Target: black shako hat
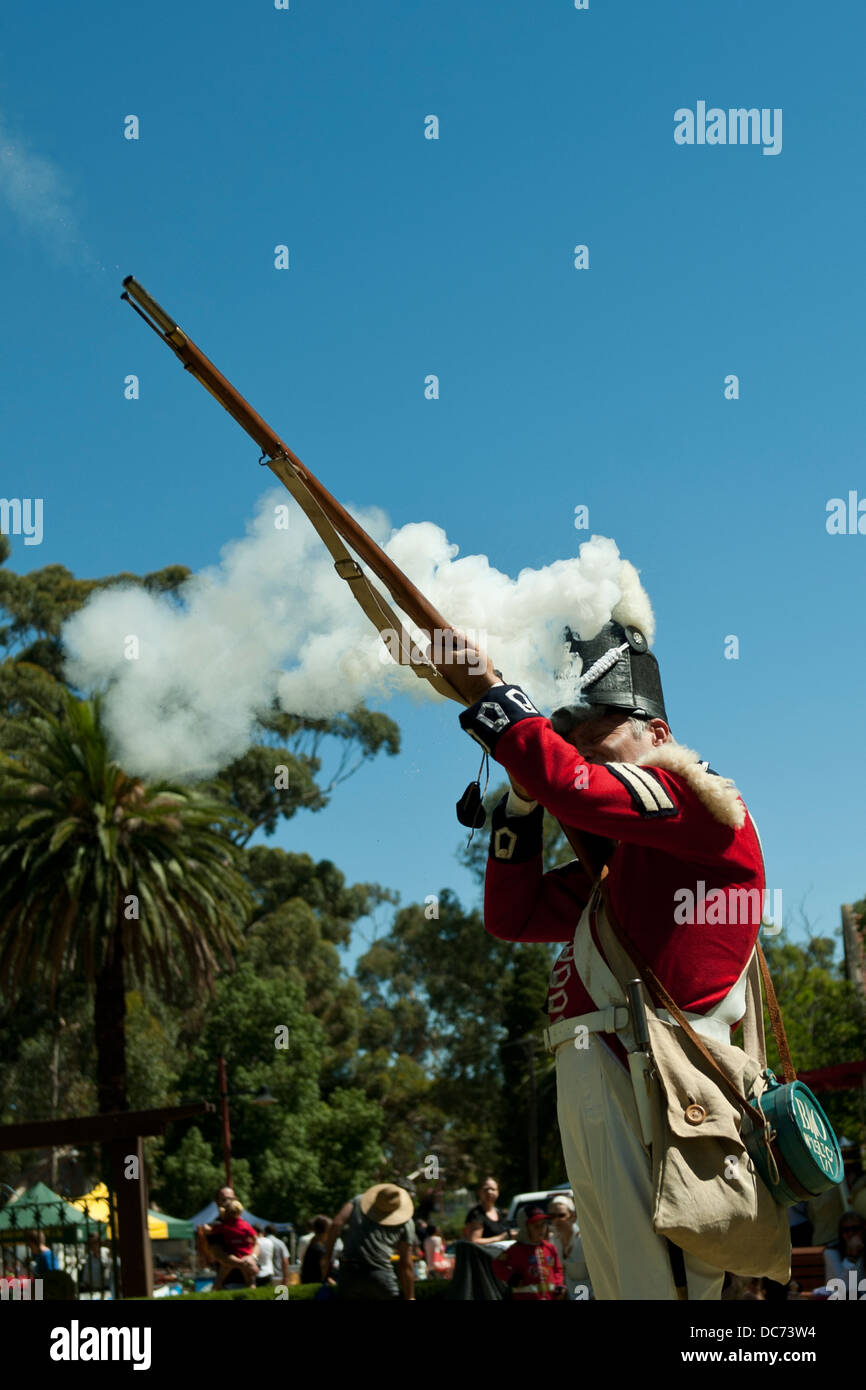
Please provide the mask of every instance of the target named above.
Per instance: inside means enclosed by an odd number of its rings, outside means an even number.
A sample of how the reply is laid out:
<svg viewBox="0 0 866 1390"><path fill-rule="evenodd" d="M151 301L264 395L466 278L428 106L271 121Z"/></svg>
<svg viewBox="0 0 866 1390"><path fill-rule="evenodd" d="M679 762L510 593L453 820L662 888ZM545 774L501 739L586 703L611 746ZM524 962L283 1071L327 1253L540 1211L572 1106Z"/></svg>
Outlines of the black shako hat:
<svg viewBox="0 0 866 1390"><path fill-rule="evenodd" d="M568 628L564 629L571 651L582 658L582 671L578 684L579 698L592 706L612 706L638 717L667 719L658 664L643 633L636 627L609 620L594 639L582 640ZM554 711L553 720L556 728L556 717L561 711Z"/></svg>

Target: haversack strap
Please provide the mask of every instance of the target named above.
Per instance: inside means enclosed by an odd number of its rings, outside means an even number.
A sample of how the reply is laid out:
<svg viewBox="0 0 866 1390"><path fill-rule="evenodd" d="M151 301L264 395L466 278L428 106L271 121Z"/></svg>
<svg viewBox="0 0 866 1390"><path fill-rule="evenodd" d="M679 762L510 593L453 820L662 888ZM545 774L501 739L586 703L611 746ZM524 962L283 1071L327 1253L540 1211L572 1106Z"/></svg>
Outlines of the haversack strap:
<svg viewBox="0 0 866 1390"><path fill-rule="evenodd" d="M287 459L272 459L271 466L305 513L334 559L337 574L347 582L355 598L368 618L381 634L399 634L401 656L412 650L413 644L404 624L384 597L370 582L355 559L350 554L333 524L303 480ZM426 680L442 695L456 700L465 705L466 701L429 661L419 662L409 660L398 663L410 666L416 675Z"/></svg>
<svg viewBox="0 0 866 1390"><path fill-rule="evenodd" d="M764 1129L768 1155L772 1156L768 1134L769 1124L757 1107L747 1100L723 1071L657 977L642 954L626 936L613 909L609 887L608 869L606 865L601 872L600 883L608 921L623 948L634 960L657 1006L667 1009L720 1079L727 1094L755 1127Z"/></svg>
<svg viewBox="0 0 866 1390"><path fill-rule="evenodd" d="M784 1082L789 1083L796 1080L796 1073L788 1045L780 1008L764 954L758 942L756 950L767 999L768 1008L782 1068Z"/></svg>

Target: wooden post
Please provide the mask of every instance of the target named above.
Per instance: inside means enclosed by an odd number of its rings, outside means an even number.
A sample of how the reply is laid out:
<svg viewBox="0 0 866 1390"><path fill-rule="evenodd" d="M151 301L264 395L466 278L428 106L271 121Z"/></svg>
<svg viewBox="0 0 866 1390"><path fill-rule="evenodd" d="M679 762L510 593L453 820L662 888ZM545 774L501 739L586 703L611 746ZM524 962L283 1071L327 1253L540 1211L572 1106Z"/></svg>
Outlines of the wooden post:
<svg viewBox="0 0 866 1390"><path fill-rule="evenodd" d="M142 1135L162 1134L169 1123L215 1111L212 1102L197 1103L151 1110L104 1113L100 1115L0 1126L0 1152L46 1147L57 1144L99 1142L109 1159L118 1219L118 1243L120 1248L122 1297L151 1297L153 1292L152 1260L147 1222L147 1185L144 1165ZM138 1176L127 1176L131 1167Z"/></svg>
<svg viewBox="0 0 866 1390"><path fill-rule="evenodd" d="M111 1167L113 1187L117 1203L120 1274L123 1298L151 1297L153 1293L152 1257L147 1222L147 1184L143 1153L143 1144L140 1136L110 1139L106 1145ZM137 1177L128 1175L133 1162Z"/></svg>
<svg viewBox="0 0 866 1390"><path fill-rule="evenodd" d="M221 1112L222 1138L226 1186L232 1188L231 1167L231 1142L229 1118L227 1076L224 1056L220 1055L218 1059L218 1078Z"/></svg>

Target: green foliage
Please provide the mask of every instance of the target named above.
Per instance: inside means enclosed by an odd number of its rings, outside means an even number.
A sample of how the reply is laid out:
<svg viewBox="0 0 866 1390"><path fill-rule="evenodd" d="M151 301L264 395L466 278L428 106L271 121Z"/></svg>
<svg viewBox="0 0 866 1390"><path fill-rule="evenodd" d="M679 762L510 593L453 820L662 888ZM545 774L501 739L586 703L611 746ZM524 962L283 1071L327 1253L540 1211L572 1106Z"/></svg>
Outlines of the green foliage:
<svg viewBox="0 0 866 1390"><path fill-rule="evenodd" d="M399 733L396 725L386 715L358 706L350 714L322 720L299 717L274 709L258 718L258 742L224 770L213 786L216 793L231 800L247 824L239 842L246 844L256 829L272 835L280 819L290 820L299 809L318 811L327 806L332 791L382 750L392 757L399 749ZM338 763L324 786L316 780L323 767L321 748L327 739L334 740L341 751Z"/></svg>
<svg viewBox="0 0 866 1390"><path fill-rule="evenodd" d="M551 949L538 943L515 947L514 961L503 986L503 1021L507 1031L507 1040L500 1046L502 1089L498 1135L502 1157L496 1170L504 1191L518 1190L527 1183L531 1124L538 1144L539 1181L542 1185L558 1183L563 1180L563 1161L557 1121L555 1064L541 1043L541 1031L549 1021L542 1007L546 1000L551 964Z"/></svg>
<svg viewBox="0 0 866 1390"><path fill-rule="evenodd" d="M270 973L264 977L245 951L239 954L237 972L218 981L215 999L202 1018L190 1019L191 1031L183 1037L181 1051L188 1058L177 1083L186 1096L214 1096L215 1060L221 1051L225 1057L229 1084L233 1163L244 1157L250 1166L247 1186L233 1173L235 1186L245 1204L276 1220L294 1219L298 1211L335 1210L353 1193L370 1184L381 1161L382 1110L358 1088L323 1091L326 1054L324 1026L307 1010L303 983L273 961ZM162 1171L164 1206L179 1201L178 1170L167 1157ZM196 1122L214 1152L218 1152L219 1122L217 1115ZM251 1103L250 1095L265 1084L278 1104L263 1108ZM288 1028L289 1048L277 1047L279 1028Z"/></svg>
<svg viewBox="0 0 866 1390"><path fill-rule="evenodd" d="M29 662L6 660L0 664L0 749L11 753L38 744L38 736L27 717L31 709L35 706L48 710L57 717L63 716L65 688L43 667Z"/></svg>
<svg viewBox="0 0 866 1390"><path fill-rule="evenodd" d="M550 968L559 946L502 942L486 933L479 911L464 911L449 890L439 895L439 918L428 920L419 906L398 912L390 934L374 943L355 968L365 1008L362 1043L369 1051L365 1073L387 1114L388 1151L395 1165L420 1167L426 1154L436 1154L449 1185L475 1185L481 1173L495 1172L505 1190L524 1187L529 1179L530 1051L534 1060L536 1120L540 1183L558 1183L564 1176L557 1121L555 1070L540 1041ZM461 846L458 856L483 884L488 852L488 831L484 828ZM552 867L575 857L557 822L544 818L545 866ZM488 815L507 790L507 784L496 786L484 799Z"/></svg>
<svg viewBox="0 0 866 1390"><path fill-rule="evenodd" d="M105 967L118 936L140 975L156 977L169 989L180 956L200 983L210 984L217 959L227 959L249 907L246 890L238 870L238 855L221 831L236 820L228 808L194 790L168 783L148 784L127 775L109 755L100 699L83 703L65 692L63 717L39 708L30 722L39 741L16 756L3 755L0 768L0 984L12 993L40 977L53 992L61 974L79 969L90 984Z"/></svg>
<svg viewBox="0 0 866 1390"><path fill-rule="evenodd" d="M303 900L316 912L324 939L338 945L347 945L350 940L352 924L360 917L367 915L381 902L396 902L396 896L378 885L364 884L346 885L344 875L329 860L314 862L307 854L292 854L279 849L255 845L248 852L246 872L254 887L255 905L252 920L256 920L293 899Z"/></svg>
<svg viewBox="0 0 866 1390"><path fill-rule="evenodd" d="M365 1014L360 1043L370 1049L366 1074L385 1111L389 1154L396 1169L415 1171L430 1154L436 1156L449 1185L474 1184L481 1169L502 1167L505 1144L525 1170L526 1148L513 1134L503 1137L504 1080L498 1046L511 1040L512 1027L522 1028L524 1016L507 1018L507 992L515 962L526 949L499 941L485 932L479 912L465 912L447 888L439 893L437 918L426 918L424 909L416 905L397 912L391 932L359 959L355 972L362 989ZM535 1006L545 998L546 980Z"/></svg>
<svg viewBox="0 0 866 1390"><path fill-rule="evenodd" d="M118 586L138 586L154 593L175 594L191 572L183 566L171 566L143 577L127 573L94 580L78 580L63 565L50 565L22 576L7 570L0 570L0 611L5 611L7 621L0 625L0 649L22 662L39 665L59 681L62 677L64 657L61 636L62 625L96 592ZM0 565L9 556L8 540L0 554Z"/></svg>
<svg viewBox="0 0 866 1390"><path fill-rule="evenodd" d="M127 1079L130 1107L135 1110L160 1107L180 1103L176 1087L177 1049L182 1020L178 1012L158 993L149 986L126 992L125 1007L125 1027L127 1054Z"/></svg>
<svg viewBox="0 0 866 1390"><path fill-rule="evenodd" d="M4 1059L0 1071L0 1124L57 1117L66 1113L87 1113L94 1108L95 1094L93 1071L93 1006L84 988L67 979L58 991L54 1007L49 1007L46 993L36 988L26 991L15 1004L0 994L0 1055Z"/></svg>
<svg viewBox="0 0 866 1390"><path fill-rule="evenodd" d="M321 1288L320 1284L288 1285L288 1299L278 1299L276 1292L278 1286L201 1292L191 1292L160 1298L159 1302L174 1303L185 1301L266 1301L305 1302L314 1301ZM444 1297L450 1286L450 1281L429 1279L415 1282L414 1293L417 1301L426 1301ZM149 1301L136 1299L130 1301Z"/></svg>
<svg viewBox="0 0 866 1390"><path fill-rule="evenodd" d="M192 1214L206 1204L208 1194L214 1195L225 1181L223 1168L214 1160L212 1147L204 1138L198 1126L193 1124L186 1132L177 1149L163 1160L161 1190L162 1204L168 1211Z"/></svg>
<svg viewBox="0 0 866 1390"><path fill-rule="evenodd" d="M305 1199L325 1211L334 1212L356 1193L382 1178L383 1156L380 1137L383 1132L383 1112L381 1107L361 1094L359 1090L346 1088L333 1091L325 1102L320 1100L311 1118L310 1139L318 1148L319 1160L315 1197ZM290 1180L288 1190L293 1190Z"/></svg>

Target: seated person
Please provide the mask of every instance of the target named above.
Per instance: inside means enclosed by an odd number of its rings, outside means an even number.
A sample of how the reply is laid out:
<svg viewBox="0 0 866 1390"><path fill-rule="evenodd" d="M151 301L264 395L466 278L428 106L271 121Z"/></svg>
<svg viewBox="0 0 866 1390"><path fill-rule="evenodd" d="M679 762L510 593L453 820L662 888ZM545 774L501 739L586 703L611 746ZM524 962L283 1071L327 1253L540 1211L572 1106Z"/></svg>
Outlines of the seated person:
<svg viewBox="0 0 866 1390"><path fill-rule="evenodd" d="M230 1273L238 1271L245 1285L249 1287L255 1283L259 1269L257 1260L258 1242L255 1230L241 1217L242 1209L241 1203L235 1199L229 1199L220 1212L220 1218L209 1228L202 1228L212 1262L216 1264L218 1271L213 1290L222 1289Z"/></svg>

